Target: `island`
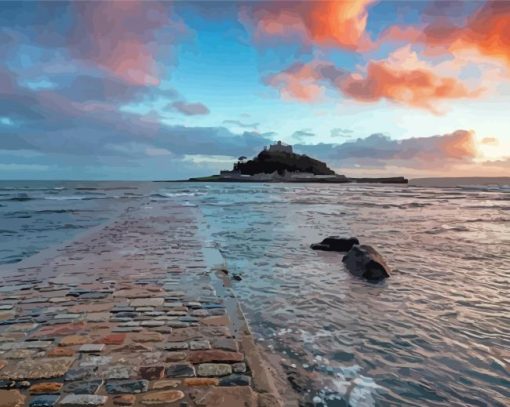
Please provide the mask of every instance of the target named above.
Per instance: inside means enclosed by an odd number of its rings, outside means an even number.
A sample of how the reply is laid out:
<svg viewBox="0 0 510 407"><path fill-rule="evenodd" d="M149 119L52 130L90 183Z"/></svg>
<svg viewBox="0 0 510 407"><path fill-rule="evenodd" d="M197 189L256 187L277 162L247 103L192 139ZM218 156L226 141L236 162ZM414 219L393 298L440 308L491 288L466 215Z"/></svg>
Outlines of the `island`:
<svg viewBox="0 0 510 407"><path fill-rule="evenodd" d="M243 156L239 157L232 170L222 170L219 174L205 177L189 178L187 182L260 182L335 183L387 183L408 184L408 179L401 177L371 178L353 178L337 174L323 162L303 154L294 153L292 146L279 142L264 148L257 156L250 160Z"/></svg>

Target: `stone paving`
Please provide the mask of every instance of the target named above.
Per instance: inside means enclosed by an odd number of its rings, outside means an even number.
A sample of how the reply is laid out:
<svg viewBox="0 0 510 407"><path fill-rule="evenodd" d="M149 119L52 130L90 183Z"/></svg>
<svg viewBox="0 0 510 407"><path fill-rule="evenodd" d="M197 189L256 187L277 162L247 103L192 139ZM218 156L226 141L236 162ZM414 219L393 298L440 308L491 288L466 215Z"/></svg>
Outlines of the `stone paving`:
<svg viewBox="0 0 510 407"><path fill-rule="evenodd" d="M200 232L200 221L195 209L168 203L152 202L137 208L131 208L110 224L55 250L39 255L36 264L25 263L1 270L0 307L0 407L105 406L275 406L280 405L258 364L256 352L250 344L250 335L245 331L237 329L225 298L216 291Z"/></svg>

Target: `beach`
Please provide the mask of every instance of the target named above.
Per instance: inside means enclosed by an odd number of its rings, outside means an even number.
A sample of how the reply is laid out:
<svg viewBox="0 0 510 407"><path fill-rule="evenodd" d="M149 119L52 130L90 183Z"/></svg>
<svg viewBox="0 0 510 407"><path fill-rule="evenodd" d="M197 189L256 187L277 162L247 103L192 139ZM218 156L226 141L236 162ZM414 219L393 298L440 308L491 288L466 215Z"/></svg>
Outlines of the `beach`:
<svg viewBox="0 0 510 407"><path fill-rule="evenodd" d="M18 183L4 188L0 217L10 222L8 240L3 240L1 353L2 390L25 396L24 403L31 402L30 385L53 382L61 402L77 382L101 381L93 393L110 406L119 391L118 381L129 382L126 394L134 394L137 405L157 405L151 393L166 392L164 397L181 397L174 405L210 405L231 391L251 402L337 406L432 405L445 406L481 405L504 406L510 396L509 359L508 289L509 198L505 188L468 186L451 188L378 185L193 184L183 183L57 183L40 185ZM310 251L310 245L331 234L354 236L380 250L393 270L389 280L375 285L350 276L342 266L340 253ZM49 243L33 256L26 255L39 234L45 232ZM173 377L175 364L186 365L189 377ZM93 371L93 378L67 375L76 371ZM54 377L33 367L34 360Z"/></svg>

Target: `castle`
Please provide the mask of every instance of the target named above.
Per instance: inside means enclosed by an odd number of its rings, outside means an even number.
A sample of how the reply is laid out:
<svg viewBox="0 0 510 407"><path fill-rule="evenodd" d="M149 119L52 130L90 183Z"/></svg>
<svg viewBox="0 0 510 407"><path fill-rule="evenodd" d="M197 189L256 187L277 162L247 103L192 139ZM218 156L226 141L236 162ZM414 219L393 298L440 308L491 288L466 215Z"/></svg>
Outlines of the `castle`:
<svg viewBox="0 0 510 407"><path fill-rule="evenodd" d="M265 151L274 152L282 152L291 154L293 153L293 149L291 145L284 144L280 141L279 141L275 144L270 145L268 149L264 148Z"/></svg>

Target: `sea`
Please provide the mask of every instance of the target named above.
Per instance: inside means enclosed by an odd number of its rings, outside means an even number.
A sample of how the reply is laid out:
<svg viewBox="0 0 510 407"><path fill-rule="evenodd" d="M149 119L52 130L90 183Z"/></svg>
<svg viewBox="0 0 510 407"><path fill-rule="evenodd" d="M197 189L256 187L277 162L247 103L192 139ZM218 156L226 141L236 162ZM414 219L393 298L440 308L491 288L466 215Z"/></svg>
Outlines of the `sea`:
<svg viewBox="0 0 510 407"><path fill-rule="evenodd" d="M298 371L302 378L307 396L317 406L510 406L510 182L483 183L476 180L450 181L446 185L428 180L407 185L338 184L281 184L21 181L0 182L0 264L14 264L50 246L63 242L113 218L120 212L154 200L166 200L197 209L206 226L206 243L220 249L230 272L242 276L233 286L259 345L281 363ZM383 282L374 284L352 277L343 267L340 253L312 251L309 246L330 235L353 236L379 250L392 270L392 277Z"/></svg>

